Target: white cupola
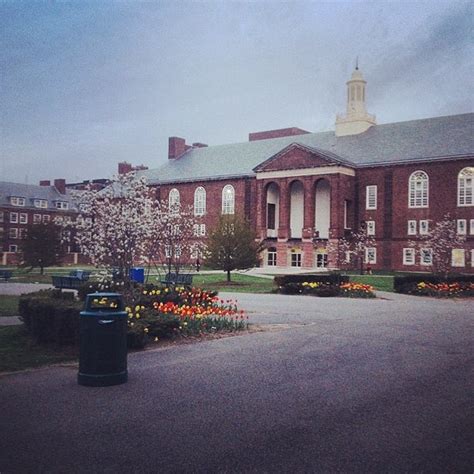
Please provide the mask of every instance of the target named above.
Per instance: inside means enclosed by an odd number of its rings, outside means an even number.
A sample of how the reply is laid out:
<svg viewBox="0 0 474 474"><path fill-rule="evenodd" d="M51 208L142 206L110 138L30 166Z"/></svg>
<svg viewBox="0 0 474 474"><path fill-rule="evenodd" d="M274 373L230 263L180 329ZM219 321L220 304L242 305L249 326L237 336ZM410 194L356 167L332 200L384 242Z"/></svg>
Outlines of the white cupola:
<svg viewBox="0 0 474 474"><path fill-rule="evenodd" d="M345 116L337 115L336 120L336 136L355 135L363 132L372 126L376 124L375 116L367 113L365 103L365 96L366 82L358 67L357 61L356 66L349 81L347 81L347 104Z"/></svg>

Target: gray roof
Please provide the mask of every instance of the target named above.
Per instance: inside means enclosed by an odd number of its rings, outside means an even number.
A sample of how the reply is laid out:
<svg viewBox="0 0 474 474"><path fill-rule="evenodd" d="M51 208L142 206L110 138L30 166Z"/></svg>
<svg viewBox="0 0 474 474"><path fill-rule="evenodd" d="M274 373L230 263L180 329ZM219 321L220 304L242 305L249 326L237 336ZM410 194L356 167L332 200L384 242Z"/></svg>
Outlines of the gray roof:
<svg viewBox="0 0 474 474"><path fill-rule="evenodd" d="M0 207L12 207L19 210L23 208L34 208L33 203L34 199L42 199L48 201L48 210L56 210L55 203L59 201L68 202L70 210L75 210L76 208L70 192L66 188L66 195L60 194L54 186L44 186L25 184L6 182L0 182ZM11 206L10 201L10 197L22 197L26 199L25 206ZM36 208L40 211L44 211L47 209L41 208Z"/></svg>
<svg viewBox="0 0 474 474"><path fill-rule="evenodd" d="M191 149L178 159L169 161L161 167L140 172L148 178L150 184L173 182L231 178L232 177L254 176L254 168L292 143L297 143L336 155L341 160L358 167L365 166L406 163L419 161L474 156L473 129L474 113L464 114L378 125L373 126L361 134L341 137L336 137L334 131L308 134L233 144Z"/></svg>

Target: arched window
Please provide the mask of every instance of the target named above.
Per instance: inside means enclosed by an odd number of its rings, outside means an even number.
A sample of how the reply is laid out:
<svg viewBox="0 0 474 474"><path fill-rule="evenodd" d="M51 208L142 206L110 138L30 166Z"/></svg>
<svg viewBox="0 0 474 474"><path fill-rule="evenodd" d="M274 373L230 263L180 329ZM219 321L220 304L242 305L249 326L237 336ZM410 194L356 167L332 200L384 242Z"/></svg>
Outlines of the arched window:
<svg viewBox="0 0 474 474"><path fill-rule="evenodd" d="M197 216L201 216L205 214L206 212L206 192L204 188L202 187L197 187L194 194L194 215Z"/></svg>
<svg viewBox="0 0 474 474"><path fill-rule="evenodd" d="M474 167L466 167L459 172L458 177L458 206L474 206L473 194L474 196Z"/></svg>
<svg viewBox="0 0 474 474"><path fill-rule="evenodd" d="M180 195L179 191L175 188L172 188L169 194L169 207L171 208L175 207L179 207L180 203Z"/></svg>
<svg viewBox="0 0 474 474"><path fill-rule="evenodd" d="M419 171L412 173L409 179L409 208L421 208L428 207L428 199L429 179L427 174L423 171Z"/></svg>
<svg viewBox="0 0 474 474"><path fill-rule="evenodd" d="M225 185L222 191L222 214L234 214L235 202L235 191L233 186L231 185Z"/></svg>

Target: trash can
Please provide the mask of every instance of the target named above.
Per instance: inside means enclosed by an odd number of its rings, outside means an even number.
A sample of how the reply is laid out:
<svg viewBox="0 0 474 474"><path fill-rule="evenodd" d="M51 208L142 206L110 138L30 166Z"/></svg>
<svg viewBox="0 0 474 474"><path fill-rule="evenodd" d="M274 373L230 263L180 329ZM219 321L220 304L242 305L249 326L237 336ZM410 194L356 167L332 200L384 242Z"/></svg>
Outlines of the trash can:
<svg viewBox="0 0 474 474"><path fill-rule="evenodd" d="M122 296L116 293L93 293L87 295L84 310L80 314L80 351L78 381L79 385L96 386L107 386L125 383L128 377L127 364L127 314L124 310Z"/></svg>
<svg viewBox="0 0 474 474"><path fill-rule="evenodd" d="M130 279L133 281L140 283L144 283L144 268L133 268L131 269L130 270Z"/></svg>

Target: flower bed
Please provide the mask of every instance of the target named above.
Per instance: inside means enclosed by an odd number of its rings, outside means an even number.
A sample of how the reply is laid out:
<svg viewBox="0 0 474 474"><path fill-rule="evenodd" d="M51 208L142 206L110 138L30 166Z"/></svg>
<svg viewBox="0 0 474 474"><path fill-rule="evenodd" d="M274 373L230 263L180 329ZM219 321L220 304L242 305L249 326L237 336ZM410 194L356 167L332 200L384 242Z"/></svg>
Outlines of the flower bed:
<svg viewBox="0 0 474 474"><path fill-rule="evenodd" d="M355 298L375 298L374 288L370 285L353 282L347 282L338 284L313 281L304 281L300 283L290 283L285 286L285 293L299 294L303 294L322 297L328 297L339 296Z"/></svg>
<svg viewBox="0 0 474 474"><path fill-rule="evenodd" d="M445 298L456 297L463 297L474 296L474 283L466 282L451 282L437 283L423 282L423 281L413 285L413 287L408 292L414 295L428 296Z"/></svg>
<svg viewBox="0 0 474 474"><path fill-rule="evenodd" d="M238 310L236 300L221 300L215 292L208 292L195 288L188 290L182 287L168 288L161 289L148 287L141 292L138 304L127 306L129 331L129 345L133 347L142 347L150 340L157 341L161 338L167 338L179 335L184 337L220 331L236 331L248 328L248 319L243 310Z"/></svg>
<svg viewBox="0 0 474 474"><path fill-rule="evenodd" d="M341 284L340 288L341 292L341 296L353 298L374 298L376 297L373 286L367 284L363 284L354 282L349 283Z"/></svg>

